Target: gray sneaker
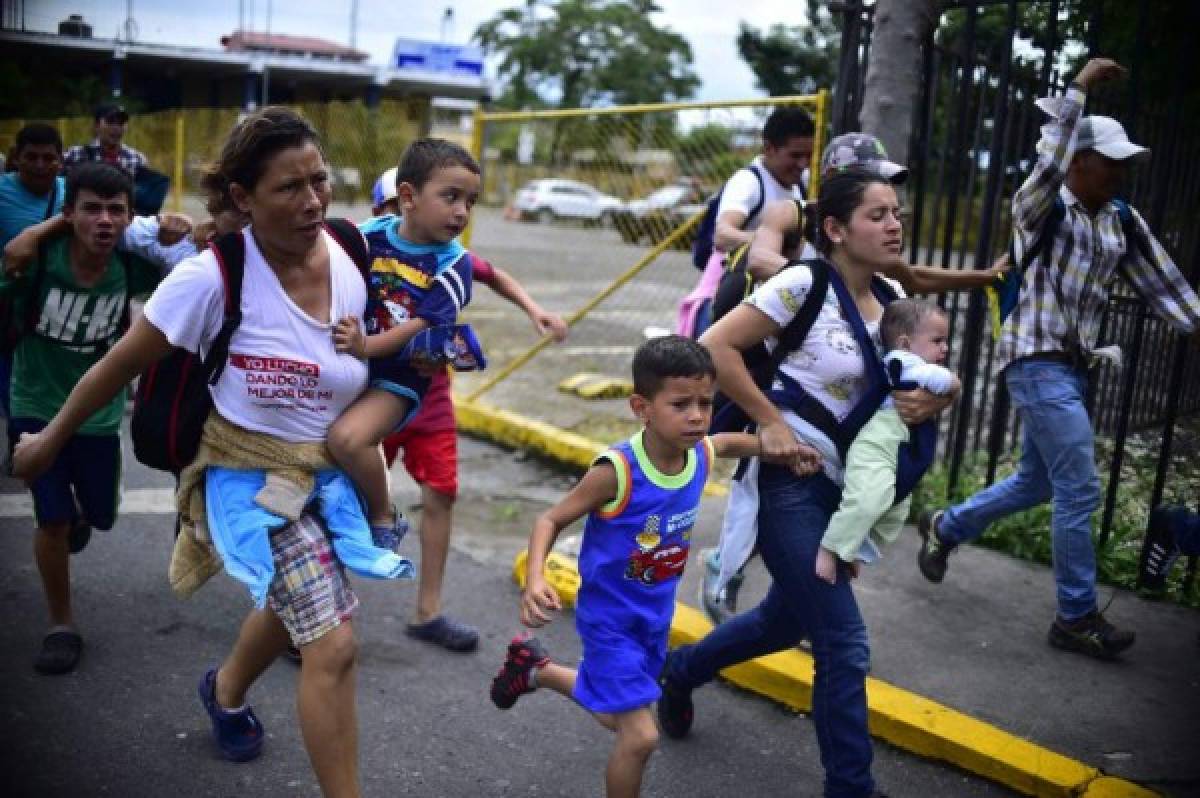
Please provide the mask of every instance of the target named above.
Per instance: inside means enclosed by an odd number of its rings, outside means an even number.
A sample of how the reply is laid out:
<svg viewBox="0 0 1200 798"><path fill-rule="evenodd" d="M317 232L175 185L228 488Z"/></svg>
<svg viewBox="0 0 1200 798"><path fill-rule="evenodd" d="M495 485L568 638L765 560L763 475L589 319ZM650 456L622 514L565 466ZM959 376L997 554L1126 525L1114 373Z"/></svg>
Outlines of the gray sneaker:
<svg viewBox="0 0 1200 798"><path fill-rule="evenodd" d="M949 555L956 548L956 544L949 544L942 541L938 534L938 526L945 510L933 512L925 511L918 521L918 530L922 540L922 545L917 555L918 565L921 572L930 582L939 583L943 581L947 568Z"/></svg>
<svg viewBox="0 0 1200 798"><path fill-rule="evenodd" d="M736 614L737 596L745 577L740 571L733 576L724 587L717 589L720 572L720 562L717 548L707 548L700 551L700 555L705 567L705 571L700 589L700 599L705 612L714 625L719 625Z"/></svg>

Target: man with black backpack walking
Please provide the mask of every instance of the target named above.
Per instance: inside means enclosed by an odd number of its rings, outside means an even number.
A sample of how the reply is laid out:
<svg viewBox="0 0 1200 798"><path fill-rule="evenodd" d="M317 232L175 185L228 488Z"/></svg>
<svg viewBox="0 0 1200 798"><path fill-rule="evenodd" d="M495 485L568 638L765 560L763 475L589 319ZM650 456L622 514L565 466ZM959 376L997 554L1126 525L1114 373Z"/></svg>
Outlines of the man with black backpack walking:
<svg viewBox="0 0 1200 798"><path fill-rule="evenodd" d="M704 273L697 287L680 304L677 332L697 339L711 321L711 300L721 273L724 257L750 242L768 204L780 200L804 200L803 174L812 161L815 127L810 115L801 107L781 106L769 115L762 131L763 145L762 153L728 179L719 193L711 199L704 219L699 226L693 246L693 264Z"/></svg>
<svg viewBox="0 0 1200 798"><path fill-rule="evenodd" d="M129 297L150 292L162 277L158 268L147 262L118 255L114 249L131 217L132 185L126 174L109 164L81 164L67 178L63 212L71 232L42 245L37 261L23 275L0 277L0 297L11 304L20 336L14 352L10 420L7 428L10 447L25 433L38 433L54 417L77 382L123 332L127 320ZM69 552L80 545L71 538L80 525L109 530L116 519L121 463L119 429L125 406L123 389L74 433L45 473L29 482L37 525L33 550L52 622L34 662L35 670L49 675L73 670L82 652L82 639L75 626L71 604Z"/></svg>
<svg viewBox="0 0 1200 798"><path fill-rule="evenodd" d="M1099 504L1100 484L1095 463L1093 432L1085 404L1087 372L1097 351L1101 314L1118 268L1152 309L1180 332L1200 331L1200 301L1135 209L1127 212L1116 198L1131 162L1149 151L1130 141L1119 122L1104 116L1081 116L1087 93L1096 83L1121 76L1123 68L1111 59L1095 58L1087 63L1062 97L1038 100L1039 107L1052 118L1043 128L1035 168L1013 199L1013 273L1019 284L1015 305L1003 325L996 353L1024 434L1017 473L952 507L926 514L918 524L923 543L917 558L921 572L933 583L943 581L948 556L960 543L977 538L995 520L1048 501L1053 501L1052 550L1058 609L1047 635L1051 646L1110 660L1135 643L1135 632L1111 625L1097 608L1095 556L1090 536L1091 516ZM1134 241L1130 241L1121 219L1131 215Z"/></svg>

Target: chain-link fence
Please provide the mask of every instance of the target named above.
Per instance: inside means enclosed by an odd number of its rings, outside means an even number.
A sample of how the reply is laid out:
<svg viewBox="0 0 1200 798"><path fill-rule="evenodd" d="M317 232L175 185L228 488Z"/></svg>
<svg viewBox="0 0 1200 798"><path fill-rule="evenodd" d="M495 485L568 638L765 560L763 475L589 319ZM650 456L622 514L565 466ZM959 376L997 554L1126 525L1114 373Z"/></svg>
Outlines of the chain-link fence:
<svg viewBox="0 0 1200 798"><path fill-rule="evenodd" d="M404 147L429 126L429 100L416 98L401 100L384 100L371 109L361 102L304 103L295 107L319 130L332 173L335 195L343 213L369 214L370 188L376 178L387 168L395 166ZM182 109L135 115L130 122L124 143L145 153L151 167L170 176L173 188L166 207L204 216L199 181L206 165L215 159L227 135L243 112L232 108L211 109ZM93 121L89 116L45 120L58 127L66 147L93 140ZM18 131L28 120L0 120L0 152L9 152Z"/></svg>
<svg viewBox="0 0 1200 798"><path fill-rule="evenodd" d="M476 144L484 169L483 202L474 215L470 247L517 277L540 303L572 320L570 338L563 344L537 344L520 310L478 290L466 317L478 330L493 364L486 372L461 376L458 392L602 441L616 440L633 424L624 399L586 400L555 389L563 379L585 371L628 379L632 352L649 335L675 328L678 303L693 289L700 275L690 261L694 229L709 199L735 170L746 165L761 151L763 122L773 109L785 104L807 108L823 131L826 97L822 94L731 103L642 105L627 107L477 115Z"/></svg>

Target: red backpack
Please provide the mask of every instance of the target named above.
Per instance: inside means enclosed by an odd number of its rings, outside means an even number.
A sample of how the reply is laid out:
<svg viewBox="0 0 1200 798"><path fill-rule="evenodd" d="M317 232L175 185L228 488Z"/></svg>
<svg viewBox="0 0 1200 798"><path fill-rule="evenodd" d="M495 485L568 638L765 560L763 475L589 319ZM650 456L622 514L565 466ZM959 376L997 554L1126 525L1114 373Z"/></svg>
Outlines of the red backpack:
<svg viewBox="0 0 1200 798"><path fill-rule="evenodd" d="M134 399L131 429L135 458L146 465L178 475L195 457L201 439L203 426L213 406L209 387L216 384L224 369L232 336L241 322L241 297L245 256L244 239L241 231L220 236L212 245L224 286L225 302L223 323L205 358L178 347L164 358L151 366L141 375ZM370 260L362 235L353 223L344 219L327 219L324 227L353 260L369 287Z"/></svg>

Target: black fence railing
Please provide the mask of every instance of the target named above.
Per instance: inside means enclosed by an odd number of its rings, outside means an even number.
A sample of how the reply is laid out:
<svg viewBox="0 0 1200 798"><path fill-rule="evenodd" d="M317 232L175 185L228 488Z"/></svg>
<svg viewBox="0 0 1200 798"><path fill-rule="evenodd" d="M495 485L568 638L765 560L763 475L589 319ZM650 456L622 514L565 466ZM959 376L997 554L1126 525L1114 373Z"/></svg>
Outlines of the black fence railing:
<svg viewBox="0 0 1200 798"><path fill-rule="evenodd" d="M1010 0L950 3L958 17L952 44L943 46L931 34L925 43L919 107L910 133L907 236L911 261L961 269L989 264L1008 248L1012 196L1032 166L1043 115L1033 103L1040 97L1062 92L1064 78L1055 72L1055 58L1013 58L1021 11L1034 4L1048 10L1047 51L1053 55L1064 46L1058 39L1059 0L1035 3ZM1109 489L1100 534L1103 542L1109 535L1127 438L1133 432L1162 432L1151 506L1160 502L1169 473L1174 427L1180 417L1200 412L1200 357L1123 284L1117 284L1103 318L1101 342L1122 347L1124 367L1100 366L1093 370L1090 401L1097 433L1111 440L1112 454L1107 464ZM1147 45L1141 36L1123 88L1089 97L1088 113L1104 113L1121 119L1132 139L1153 149L1152 162L1135 170L1127 199L1140 212L1193 286L1200 277L1200 126L1182 118L1180 101L1153 108L1139 99L1138 63ZM995 355L984 295L974 293L939 298L949 314L954 349L950 358L964 385L963 396L945 422L941 445L953 491L968 453L986 451L988 482L994 479L998 462L1021 440ZM831 4L843 17L842 61L832 116L835 133L857 128L870 41L872 6L859 0ZM1002 6L1008 35L986 35L980 20L984 8ZM1100 17L1089 17L1089 46L1094 49ZM1179 64L1198 63L1194 54L1179 53ZM1180 67L1176 91L1183 93L1186 68Z"/></svg>

